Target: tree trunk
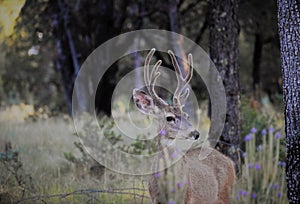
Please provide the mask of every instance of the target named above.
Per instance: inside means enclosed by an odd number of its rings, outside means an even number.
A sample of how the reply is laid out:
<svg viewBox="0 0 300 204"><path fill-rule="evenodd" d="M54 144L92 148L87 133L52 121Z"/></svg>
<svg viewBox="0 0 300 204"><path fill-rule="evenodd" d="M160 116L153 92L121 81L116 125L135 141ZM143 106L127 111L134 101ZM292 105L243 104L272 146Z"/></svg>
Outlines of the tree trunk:
<svg viewBox="0 0 300 204"><path fill-rule="evenodd" d="M98 20L98 24L96 28L96 46L100 45L111 38L118 34L118 32L114 26L114 1L108 0L102 0L98 2L98 14L97 18ZM115 75L117 68L116 63L106 71L106 72L103 76L98 86L96 94L95 103L96 110L99 114L99 112L103 112L107 115L111 115L111 101L112 95L115 85L112 80Z"/></svg>
<svg viewBox="0 0 300 204"><path fill-rule="evenodd" d="M72 80L70 84L73 87L71 88L72 92L70 96L71 98L73 93L76 93L76 98L81 111L84 112L88 111L87 108L87 98L88 93L87 89L86 84L82 84L79 86L74 86L74 82L77 75L80 69L80 65L78 61L78 58L79 54L76 50L75 42L73 37L73 33L72 32L71 27L76 27L76 23L72 25L72 21L74 21L73 17L71 21L71 14L70 9L66 3L62 0L58 0L58 5L61 16L62 14L61 18L63 26L63 33L66 34L67 41L68 47L69 53L71 57L72 61L72 66L74 71L71 80ZM76 92L73 92L73 89L76 89Z"/></svg>
<svg viewBox="0 0 300 204"><path fill-rule="evenodd" d="M55 65L56 63L56 69L61 72L62 79L62 83L64 88L65 97L69 113L71 113L72 107L72 98L73 88L74 68L72 62L72 57L70 51L69 53L68 39L64 31L64 21L60 13L60 8L58 2L59 1L52 1L48 3L52 6L53 10L52 17L52 28L53 26L52 33L53 37L56 43L57 51L58 55Z"/></svg>
<svg viewBox="0 0 300 204"><path fill-rule="evenodd" d="M229 143L236 148L238 148L240 144L240 126L239 103L239 79L237 62L238 56L238 44L239 26L237 18L237 0L209 0L210 24L209 27L210 32L209 36L210 44L210 56L221 76L223 80L226 94L227 110L226 118L224 128L222 133L221 140ZM239 152L234 150L228 144L221 148L224 153L232 158L236 165L238 171L240 166L239 157Z"/></svg>
<svg viewBox="0 0 300 204"><path fill-rule="evenodd" d="M286 174L289 203L300 203L300 32L299 34L300 28L300 2L295 0L278 0L278 21L280 44L283 77L283 90L285 106L285 124L287 156Z"/></svg>

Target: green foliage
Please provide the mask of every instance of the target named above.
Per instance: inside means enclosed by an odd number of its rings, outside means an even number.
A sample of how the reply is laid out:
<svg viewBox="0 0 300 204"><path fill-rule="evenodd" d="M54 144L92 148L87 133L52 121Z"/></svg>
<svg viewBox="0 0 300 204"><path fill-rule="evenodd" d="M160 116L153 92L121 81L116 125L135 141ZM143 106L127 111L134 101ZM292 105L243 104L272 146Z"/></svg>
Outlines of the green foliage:
<svg viewBox="0 0 300 204"><path fill-rule="evenodd" d="M88 160L92 160L91 159L84 150L82 144L78 142L74 142L75 147L80 151L81 155L81 157L75 157L73 153L71 152L64 152L64 157L69 161L73 163L86 163L84 164L91 162Z"/></svg>
<svg viewBox="0 0 300 204"><path fill-rule="evenodd" d="M5 151L1 152L0 153L0 161L3 162L7 162L11 163L11 166L15 166L16 169L20 168L22 165L23 164L19 162L18 158L19 152L18 150L14 150L10 148Z"/></svg>
<svg viewBox="0 0 300 204"><path fill-rule="evenodd" d="M107 139L109 140L112 145L116 145L117 143L122 141L121 136L122 138L121 134L118 134L118 135L111 129L113 128L115 124L114 124L113 120L111 120L107 127L104 128L103 134L106 138Z"/></svg>
<svg viewBox="0 0 300 204"><path fill-rule="evenodd" d="M255 127L259 133L261 131L264 129L267 129L274 120L270 115L264 114L263 114L257 110L251 107L250 104L251 104L250 99L244 96L245 97L241 97L240 116L241 114L241 136L243 137L248 134L249 130L253 127Z"/></svg>
<svg viewBox="0 0 300 204"><path fill-rule="evenodd" d="M286 203L285 167L285 144L285 140L281 137L280 132L282 125L282 118L276 116L280 114L277 113L275 108L260 107L260 110L255 109L250 106L251 101L245 97L242 97L241 104L241 135L244 141L243 148L246 151L243 155L244 159L244 163L241 177L238 181L235 187L234 203Z"/></svg>
<svg viewBox="0 0 300 204"><path fill-rule="evenodd" d="M59 75L54 68L53 60L55 53L53 47L53 42L49 35L51 32L47 30L51 27L50 24L49 18L44 18L47 12L45 12L45 6L49 1L36 0L38 1L26 1L25 6L22 8L21 13L17 19L14 31L9 37L5 38L0 47L1 51L0 64L0 82L1 86L0 95L0 102L4 105L9 105L22 103L34 105L36 107L47 105L51 111L66 111L62 88L60 84L60 79ZM14 8L16 3L20 4L20 1L13 2L15 3L10 2L10 6Z"/></svg>
<svg viewBox="0 0 300 204"><path fill-rule="evenodd" d="M82 119L83 122L82 127L83 131L77 134L79 137L87 139L92 138L96 136L97 144L102 144L104 139L107 139L114 148L117 148L128 153L135 154L151 154L157 152L157 141L156 139L149 141L145 135L137 135L133 141L128 144L124 144L122 137L123 137L121 132L119 132L113 119L103 116L97 123L89 116L84 116ZM101 150L103 154L107 153L105 148L109 148L110 147L103 146Z"/></svg>
<svg viewBox="0 0 300 204"><path fill-rule="evenodd" d="M150 141L143 135L139 135L134 142L129 145L124 145L120 147L121 150L132 154L142 155L147 154L145 155L150 155L156 152L157 152L157 139L155 139Z"/></svg>

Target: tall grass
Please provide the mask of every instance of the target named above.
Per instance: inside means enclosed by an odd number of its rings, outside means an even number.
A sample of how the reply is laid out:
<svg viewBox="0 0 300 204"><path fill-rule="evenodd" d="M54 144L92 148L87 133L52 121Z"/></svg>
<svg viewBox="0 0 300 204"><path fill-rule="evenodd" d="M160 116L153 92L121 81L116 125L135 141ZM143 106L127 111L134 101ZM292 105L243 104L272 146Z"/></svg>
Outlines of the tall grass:
<svg viewBox="0 0 300 204"><path fill-rule="evenodd" d="M285 166L284 157L280 153L284 150L283 141L280 132L276 132L272 126L267 130L263 129L260 133L254 128L251 129L249 134L246 135L244 139L246 152L243 153L244 161L242 176L238 181L235 187L233 203L269 203L276 204L274 203L283 204L288 203L286 194L285 175Z"/></svg>
<svg viewBox="0 0 300 204"><path fill-rule="evenodd" d="M74 164L65 158L66 153L80 159L81 153L74 145L75 140L76 142L72 121L57 117L44 120L40 119L36 121L14 122L0 122L0 143L1 145L8 141L12 142L13 149L19 151L19 158L22 163L23 175L31 175L36 189L37 195L50 195L67 194L71 192L77 192L82 189L100 189L108 190L107 192L92 192L87 195L79 192L65 196L47 197L47 203L84 203L88 202L117 203L150 203L149 199L136 197L135 194L139 194L148 196L147 176L139 177L118 174L106 169L102 178L95 178L88 174L88 169L82 170L83 174L79 173ZM287 203L285 179L284 146L284 140L280 133L272 128L260 130L270 121L256 120L257 114L249 114L249 111L244 114L244 120L248 120L244 127L254 126L261 131L257 131L254 127L244 138L245 146L243 173L236 183L232 203ZM182 192L186 186L184 178L179 179L169 178L165 178L163 174L159 175L155 175L160 178L163 183L166 179L171 181L166 188L168 195L166 202L175 203L183 197ZM1 165L0 178L0 194L4 192L16 197L18 197L19 187L15 184L5 182L10 175ZM129 152L139 153L150 148L147 144L140 142L128 146L125 150ZM106 132L102 132L104 136L114 142L118 135L114 128L106 128ZM94 124L89 124L87 130L87 134L91 134ZM120 189L118 193L109 190L110 189ZM109 126L110 119L104 124ZM138 189L146 189L146 191L135 190ZM28 193L27 197L33 196ZM121 189L128 189L126 192ZM32 203L30 200L26 203Z"/></svg>

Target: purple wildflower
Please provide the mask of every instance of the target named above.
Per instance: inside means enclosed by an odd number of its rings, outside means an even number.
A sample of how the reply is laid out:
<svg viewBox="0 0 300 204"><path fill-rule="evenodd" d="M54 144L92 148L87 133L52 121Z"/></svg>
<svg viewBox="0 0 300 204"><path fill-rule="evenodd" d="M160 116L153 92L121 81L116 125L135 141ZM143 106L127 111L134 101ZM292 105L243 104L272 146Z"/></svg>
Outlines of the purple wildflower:
<svg viewBox="0 0 300 204"><path fill-rule="evenodd" d="M188 180L185 180L184 184L187 185L189 184Z"/></svg>
<svg viewBox="0 0 300 204"><path fill-rule="evenodd" d="M248 196L248 192L247 191L243 191L243 196L247 197Z"/></svg>
<svg viewBox="0 0 300 204"><path fill-rule="evenodd" d="M258 130L254 127L252 127L250 131L250 133L256 133L257 131Z"/></svg>
<svg viewBox="0 0 300 204"><path fill-rule="evenodd" d="M234 199L239 200L239 196L238 195L234 197L236 198Z"/></svg>
<svg viewBox="0 0 300 204"><path fill-rule="evenodd" d="M164 130L160 130L159 134L162 135L166 135L166 131Z"/></svg>
<svg viewBox="0 0 300 204"><path fill-rule="evenodd" d="M176 192L175 191L174 187L172 187L171 190L172 193Z"/></svg>
<svg viewBox="0 0 300 204"><path fill-rule="evenodd" d="M172 200L171 200L167 203L170 204L174 204L176 203Z"/></svg>
<svg viewBox="0 0 300 204"><path fill-rule="evenodd" d="M256 164L255 167L256 171L257 170L261 169L261 165L260 164Z"/></svg>
<svg viewBox="0 0 300 204"><path fill-rule="evenodd" d="M155 173L155 177L158 178L162 177L161 176L161 174L162 173L159 172Z"/></svg>
<svg viewBox="0 0 300 204"><path fill-rule="evenodd" d="M281 136L279 132L277 132L274 137L277 139L279 139Z"/></svg>
<svg viewBox="0 0 300 204"><path fill-rule="evenodd" d="M249 162L248 167L250 169L254 167L254 164L250 163Z"/></svg>
<svg viewBox="0 0 300 204"><path fill-rule="evenodd" d="M269 130L270 133L272 133L276 130L272 127L270 127Z"/></svg>
<svg viewBox="0 0 300 204"><path fill-rule="evenodd" d="M243 190L239 190L238 194L240 195L244 195L243 194L244 191Z"/></svg>
<svg viewBox="0 0 300 204"><path fill-rule="evenodd" d="M245 136L244 141L248 141L252 139L253 137L253 135L251 134L249 134Z"/></svg>
<svg viewBox="0 0 300 204"><path fill-rule="evenodd" d="M286 163L284 162L279 161L278 164L279 166L286 167Z"/></svg>
<svg viewBox="0 0 300 204"><path fill-rule="evenodd" d="M267 132L264 128L261 132L262 135L266 135L267 133Z"/></svg>
<svg viewBox="0 0 300 204"><path fill-rule="evenodd" d="M283 195L280 191L277 195L278 197L282 197Z"/></svg>
<svg viewBox="0 0 300 204"><path fill-rule="evenodd" d="M251 198L253 199L257 198L257 194L256 193L252 193Z"/></svg>
<svg viewBox="0 0 300 204"><path fill-rule="evenodd" d="M277 190L278 188L279 190L279 186L280 185L277 184L273 185L273 188Z"/></svg>
<svg viewBox="0 0 300 204"><path fill-rule="evenodd" d="M182 186L181 182L178 182L177 185L178 188L181 188Z"/></svg>

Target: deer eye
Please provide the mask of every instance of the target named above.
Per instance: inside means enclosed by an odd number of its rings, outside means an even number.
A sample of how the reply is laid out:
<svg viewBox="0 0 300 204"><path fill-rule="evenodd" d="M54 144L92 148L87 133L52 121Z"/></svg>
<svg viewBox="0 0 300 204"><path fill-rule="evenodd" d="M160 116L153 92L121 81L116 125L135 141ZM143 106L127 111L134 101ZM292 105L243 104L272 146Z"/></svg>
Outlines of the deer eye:
<svg viewBox="0 0 300 204"><path fill-rule="evenodd" d="M173 116L167 116L166 119L169 123L170 122L175 121L175 117Z"/></svg>

